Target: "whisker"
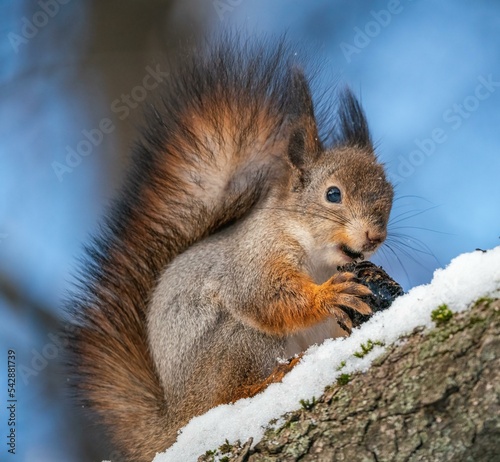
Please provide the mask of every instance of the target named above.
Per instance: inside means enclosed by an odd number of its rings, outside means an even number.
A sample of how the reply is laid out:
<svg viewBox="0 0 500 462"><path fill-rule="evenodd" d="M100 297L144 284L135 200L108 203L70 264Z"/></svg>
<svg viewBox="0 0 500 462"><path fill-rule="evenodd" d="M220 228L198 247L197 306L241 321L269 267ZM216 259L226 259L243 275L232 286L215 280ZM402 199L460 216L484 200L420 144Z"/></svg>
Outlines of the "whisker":
<svg viewBox="0 0 500 462"><path fill-rule="evenodd" d="M315 217L320 218L331 221L338 224L344 224L348 221L343 217L334 213L331 213L330 216L326 215L324 209L319 207L317 208L323 213L318 213L314 211L307 210L304 206L297 209L284 207L274 207L266 206L264 207L259 207L258 210L271 210L279 212L293 213L303 215Z"/></svg>
<svg viewBox="0 0 500 462"><path fill-rule="evenodd" d="M419 199L429 203L432 203L432 201L422 196L414 195L402 195L394 198L393 203L395 203L403 199L409 198L410 199Z"/></svg>
<svg viewBox="0 0 500 462"><path fill-rule="evenodd" d="M431 250L424 247L424 249L420 248L416 246L413 246L409 244L404 242L400 242L396 240L387 240L391 243L393 243L400 248L407 248L414 251L424 255L427 255L431 257L436 258L434 254Z"/></svg>
<svg viewBox="0 0 500 462"><path fill-rule="evenodd" d="M411 279L402 261L399 256L391 246L386 241L382 247L386 249L391 252L398 262L406 277L409 282L411 283Z"/></svg>
<svg viewBox="0 0 500 462"><path fill-rule="evenodd" d="M427 244L426 244L421 240L415 237L410 236L406 234L396 233L392 233L389 237L389 239L393 241L398 242L403 245L407 244L402 240L405 239L414 243L418 245L427 251L429 255L433 256L435 259L435 256L433 252Z"/></svg>
<svg viewBox="0 0 500 462"><path fill-rule="evenodd" d="M440 231L428 228L413 226L402 226L396 227L390 226L391 231L392 230L405 229L413 229L422 230L430 232L445 235L454 236L458 235L455 233L450 233L442 231Z"/></svg>
<svg viewBox="0 0 500 462"><path fill-rule="evenodd" d="M413 218L429 211L439 207L437 205L423 210L402 212L403 213L395 217L390 220L389 225L393 225L401 222L402 221Z"/></svg>
<svg viewBox="0 0 500 462"><path fill-rule="evenodd" d="M423 269L427 271L429 269L423 263L410 252L405 248L407 247L415 251L415 249L413 249L409 246L400 243L396 241L391 242L391 243L397 250ZM437 259L433 254L429 254L424 252L419 252L433 257L438 263Z"/></svg>

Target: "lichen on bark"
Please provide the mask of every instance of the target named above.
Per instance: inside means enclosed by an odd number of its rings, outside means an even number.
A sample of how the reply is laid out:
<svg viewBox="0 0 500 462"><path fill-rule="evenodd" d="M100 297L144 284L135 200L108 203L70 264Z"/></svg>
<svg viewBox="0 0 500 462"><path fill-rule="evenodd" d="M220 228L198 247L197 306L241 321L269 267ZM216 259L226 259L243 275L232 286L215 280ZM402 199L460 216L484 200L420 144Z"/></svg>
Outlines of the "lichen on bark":
<svg viewBox="0 0 500 462"><path fill-rule="evenodd" d="M353 375L346 385L332 384L312 406L303 407L286 415L281 426L268 429L263 439L250 450L250 444L225 446L225 460L242 462L335 461L363 462L440 461L500 462L500 300L482 299L470 309L458 314L430 331L416 330L397 345L390 346L384 354L375 361L367 372ZM208 455L200 457L199 461L210 462L221 456Z"/></svg>

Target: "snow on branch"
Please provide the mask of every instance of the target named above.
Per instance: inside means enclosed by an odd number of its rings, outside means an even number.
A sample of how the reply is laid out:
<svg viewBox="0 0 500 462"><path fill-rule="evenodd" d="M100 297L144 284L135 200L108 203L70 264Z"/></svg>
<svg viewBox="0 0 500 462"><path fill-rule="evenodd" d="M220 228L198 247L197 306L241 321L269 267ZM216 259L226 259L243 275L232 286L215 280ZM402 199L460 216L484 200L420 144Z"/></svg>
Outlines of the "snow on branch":
<svg viewBox="0 0 500 462"><path fill-rule="evenodd" d="M180 432L177 442L165 452L156 456L154 462L194 461L207 450L218 448L226 441L246 441L252 437L255 444L261 439L270 421L298 408L323 394L325 387L355 372L368 370L372 362L401 337L410 334L417 326L432 327L449 316L449 312L459 312L465 310L477 299L488 296L500 297L500 246L486 252L478 251L461 255L453 260L445 269L436 270L431 283L413 288L409 293L397 299L390 308L373 316L369 321L353 331L350 337L324 341L323 345L310 347L301 361L280 383L272 384L262 393L252 398L241 400L233 404L218 406L201 416L193 418Z"/></svg>

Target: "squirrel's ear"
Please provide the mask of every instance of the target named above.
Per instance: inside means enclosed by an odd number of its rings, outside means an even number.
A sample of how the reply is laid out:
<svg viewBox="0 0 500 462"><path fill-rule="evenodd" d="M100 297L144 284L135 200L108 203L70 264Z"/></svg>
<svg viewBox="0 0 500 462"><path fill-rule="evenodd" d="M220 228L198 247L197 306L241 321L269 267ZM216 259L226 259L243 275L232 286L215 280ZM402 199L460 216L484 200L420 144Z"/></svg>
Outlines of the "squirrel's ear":
<svg viewBox="0 0 500 462"><path fill-rule="evenodd" d="M309 163L317 159L322 148L318 133L314 112L314 106L308 83L303 72L295 67L292 71L292 113L294 120L289 141L288 152L288 156L291 162L299 171L303 171Z"/></svg>
<svg viewBox="0 0 500 462"><path fill-rule="evenodd" d="M301 69L295 67L291 69L292 112L297 116L304 116L314 118L314 107L309 85L304 73Z"/></svg>
<svg viewBox="0 0 500 462"><path fill-rule="evenodd" d="M305 138L303 130L299 129L292 132L289 140L288 151L288 156L292 164L298 169L302 171L307 163L305 148Z"/></svg>
<svg viewBox="0 0 500 462"><path fill-rule="evenodd" d="M340 93L339 98L338 112L339 124L337 138L337 143L341 145L367 149L369 151L374 152L371 138L365 114L360 104L350 89L347 87Z"/></svg>

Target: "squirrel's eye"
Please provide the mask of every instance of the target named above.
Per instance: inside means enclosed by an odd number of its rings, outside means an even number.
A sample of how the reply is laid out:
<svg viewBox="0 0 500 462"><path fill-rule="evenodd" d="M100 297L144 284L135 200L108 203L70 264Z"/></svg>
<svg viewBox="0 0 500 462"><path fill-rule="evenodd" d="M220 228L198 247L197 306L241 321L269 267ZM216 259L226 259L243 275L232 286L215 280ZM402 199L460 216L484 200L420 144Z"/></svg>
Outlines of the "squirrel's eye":
<svg viewBox="0 0 500 462"><path fill-rule="evenodd" d="M339 188L337 187L329 187L326 193L326 200L332 203L340 203L341 201L341 192Z"/></svg>

